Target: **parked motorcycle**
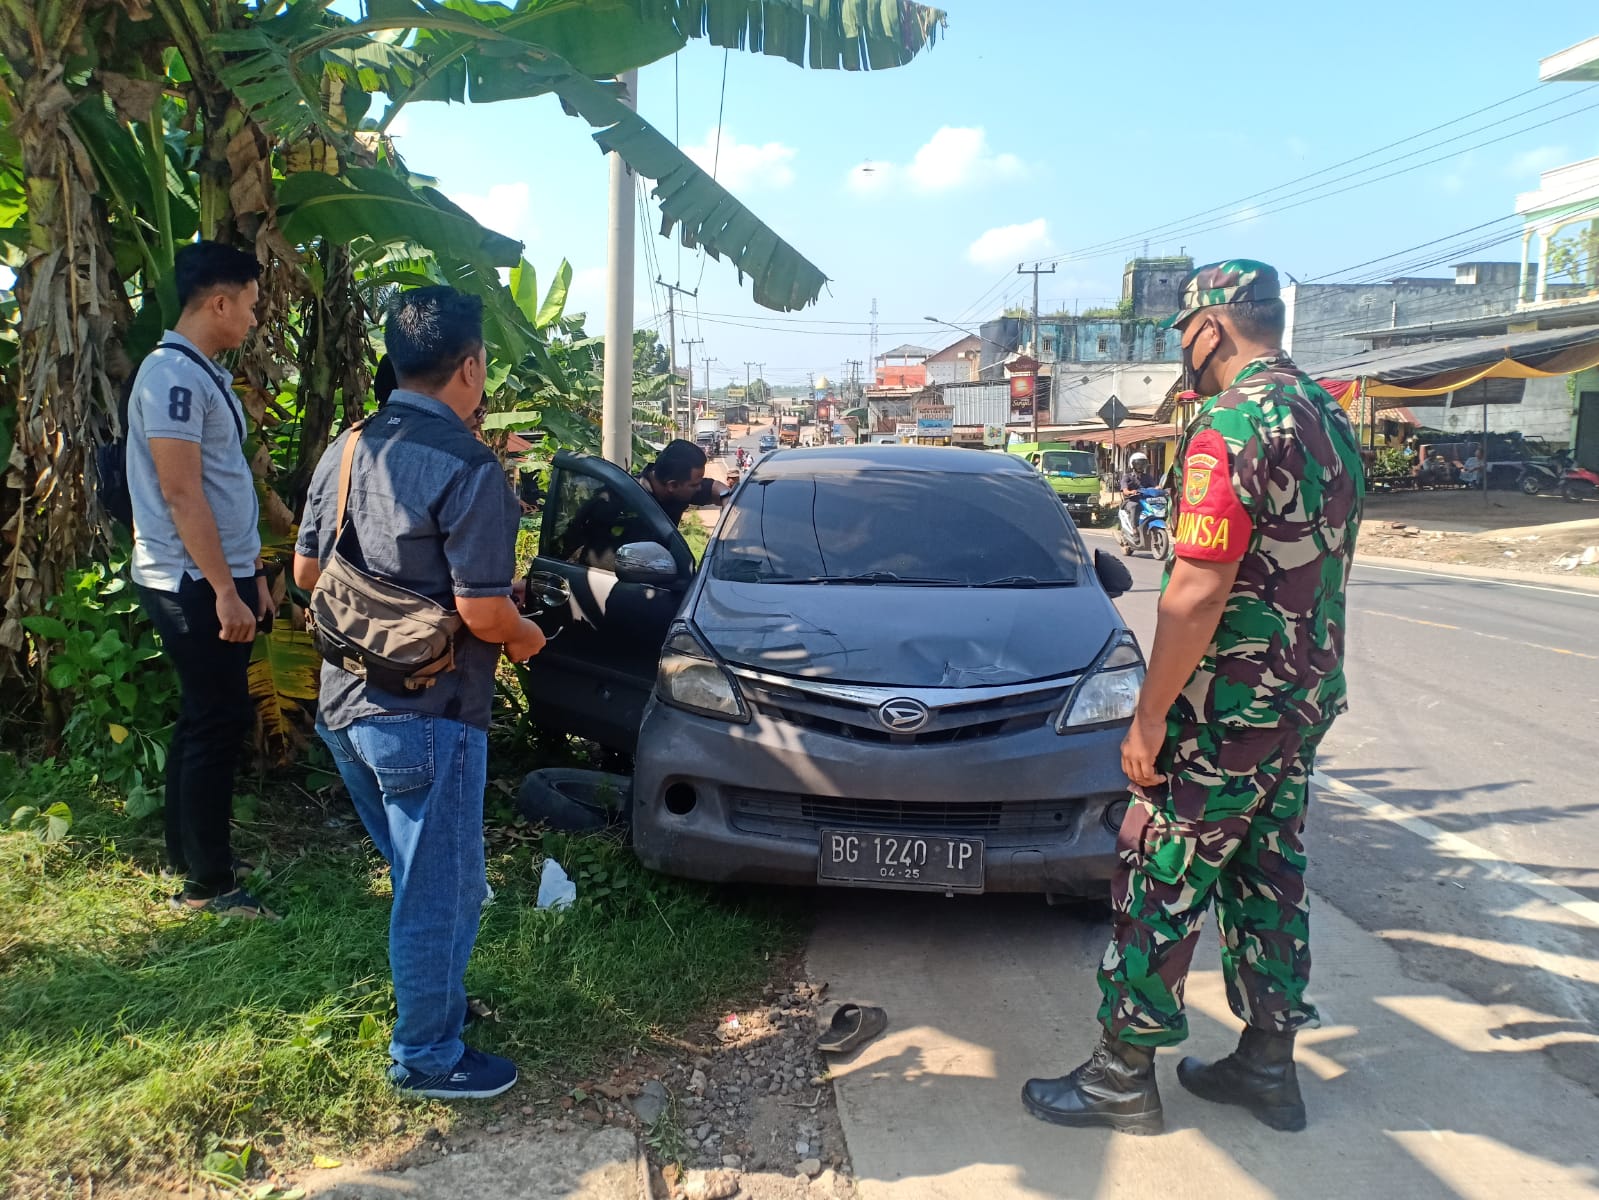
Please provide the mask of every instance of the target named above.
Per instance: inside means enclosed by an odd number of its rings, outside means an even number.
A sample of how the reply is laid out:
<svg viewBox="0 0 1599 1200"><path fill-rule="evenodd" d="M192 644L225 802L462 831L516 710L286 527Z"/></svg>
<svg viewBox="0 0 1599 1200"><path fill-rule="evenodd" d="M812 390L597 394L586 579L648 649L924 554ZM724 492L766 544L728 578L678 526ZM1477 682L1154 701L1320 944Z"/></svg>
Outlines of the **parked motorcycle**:
<svg viewBox="0 0 1599 1200"><path fill-rule="evenodd" d="M1117 537L1125 556L1130 556L1139 550L1145 550L1158 560L1166 559L1170 545L1167 527L1167 494L1159 488L1140 489L1136 506L1123 506L1120 510Z"/></svg>
<svg viewBox="0 0 1599 1200"><path fill-rule="evenodd" d="M1565 471L1561 480L1561 495L1568 501L1577 502L1587 499L1599 498L1599 472L1581 466L1571 465Z"/></svg>
<svg viewBox="0 0 1599 1200"><path fill-rule="evenodd" d="M1569 455L1563 452L1546 458L1529 459L1522 463L1516 485L1524 495L1534 496L1546 489L1554 489L1561 486L1565 472L1569 464Z"/></svg>

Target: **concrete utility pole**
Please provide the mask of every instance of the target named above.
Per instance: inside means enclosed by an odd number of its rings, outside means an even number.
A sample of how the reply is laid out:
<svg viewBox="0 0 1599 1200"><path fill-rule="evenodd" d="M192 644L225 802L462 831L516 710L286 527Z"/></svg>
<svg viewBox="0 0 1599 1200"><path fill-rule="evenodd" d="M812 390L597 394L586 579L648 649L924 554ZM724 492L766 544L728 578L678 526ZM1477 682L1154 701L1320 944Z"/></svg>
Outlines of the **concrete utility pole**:
<svg viewBox="0 0 1599 1200"><path fill-rule="evenodd" d="M711 363L721 361L711 357L707 357L704 361L704 365L706 373L705 382L705 393L704 391L705 403L708 405L710 401L712 388L711 377Z"/></svg>
<svg viewBox="0 0 1599 1200"><path fill-rule="evenodd" d="M1041 358L1039 340L1039 277L1043 274L1054 274L1056 269L1053 265L1047 270L1042 270L1036 261L1033 269L1026 269L1022 264L1018 264L1017 274L1029 274L1033 276L1032 333L1030 348L1030 356L1036 359Z"/></svg>
<svg viewBox="0 0 1599 1200"><path fill-rule="evenodd" d="M688 350L687 392L685 408L685 427L692 418L693 406L693 396L692 392L694 376L693 347L704 343L704 339L690 339L684 338L684 344ZM680 437L687 429L679 429L674 432Z"/></svg>
<svg viewBox="0 0 1599 1200"><path fill-rule="evenodd" d="M609 270L602 406L602 456L630 471L632 446L633 316L635 257L634 174L618 154L613 152L610 170L608 265ZM620 76L623 104L636 109L638 72L634 69Z"/></svg>
<svg viewBox="0 0 1599 1200"><path fill-rule="evenodd" d="M677 285L666 284L659 276L656 283L668 291L668 314L670 346L669 351L669 409L671 422L674 432L680 428L679 422L676 366L675 303L675 294L683 294L690 297L697 297L697 289L692 291L684 289Z"/></svg>

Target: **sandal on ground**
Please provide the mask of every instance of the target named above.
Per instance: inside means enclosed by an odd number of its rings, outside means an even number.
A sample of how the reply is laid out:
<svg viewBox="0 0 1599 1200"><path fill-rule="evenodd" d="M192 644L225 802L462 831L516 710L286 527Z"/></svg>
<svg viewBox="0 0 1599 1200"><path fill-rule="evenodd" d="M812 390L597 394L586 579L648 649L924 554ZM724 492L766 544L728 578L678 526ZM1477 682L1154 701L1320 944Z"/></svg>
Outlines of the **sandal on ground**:
<svg viewBox="0 0 1599 1200"><path fill-rule="evenodd" d="M243 885L258 869L254 863L235 857L232 861L231 867L235 884ZM186 873L169 866L160 869L160 878L164 881L170 882L174 881L181 882L186 878Z"/></svg>
<svg viewBox="0 0 1599 1200"><path fill-rule="evenodd" d="M180 893L169 900L169 907L179 912L209 913L220 918L281 920L281 916L265 906L259 899L243 889L234 890L209 898L198 904L192 903Z"/></svg>
<svg viewBox="0 0 1599 1200"><path fill-rule="evenodd" d="M887 1027L887 1017L883 1008L845 1003L834 1014L829 1026L819 1039L818 1048L827 1053L847 1053L880 1035Z"/></svg>

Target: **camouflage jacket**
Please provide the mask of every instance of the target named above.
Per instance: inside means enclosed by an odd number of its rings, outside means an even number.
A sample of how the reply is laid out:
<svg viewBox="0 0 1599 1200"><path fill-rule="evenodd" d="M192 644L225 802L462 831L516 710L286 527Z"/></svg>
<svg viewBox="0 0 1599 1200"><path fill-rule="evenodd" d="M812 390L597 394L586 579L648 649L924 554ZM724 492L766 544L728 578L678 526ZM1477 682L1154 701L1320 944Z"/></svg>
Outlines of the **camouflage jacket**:
<svg viewBox="0 0 1599 1200"><path fill-rule="evenodd" d="M1179 721L1256 727L1322 724L1347 708L1343 667L1346 586L1357 535L1364 491L1364 475L1355 432L1338 403L1280 352L1247 365L1227 390L1207 401L1183 432L1171 501L1174 555L1208 561L1240 561L1237 578L1210 648L1175 703L1171 716Z"/></svg>

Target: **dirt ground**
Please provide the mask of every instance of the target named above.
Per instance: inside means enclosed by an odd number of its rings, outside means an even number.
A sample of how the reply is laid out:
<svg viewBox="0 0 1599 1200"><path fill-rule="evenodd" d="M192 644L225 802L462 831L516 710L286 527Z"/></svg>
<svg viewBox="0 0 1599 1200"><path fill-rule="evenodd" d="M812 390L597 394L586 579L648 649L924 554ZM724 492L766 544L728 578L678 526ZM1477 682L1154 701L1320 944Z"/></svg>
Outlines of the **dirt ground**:
<svg viewBox="0 0 1599 1200"><path fill-rule="evenodd" d="M1533 574L1566 575L1599 575L1599 501L1567 502L1556 496L1527 496L1511 491L1475 492L1454 490L1413 493L1377 493L1368 497L1359 550L1368 555L1449 564L1506 568Z"/></svg>

